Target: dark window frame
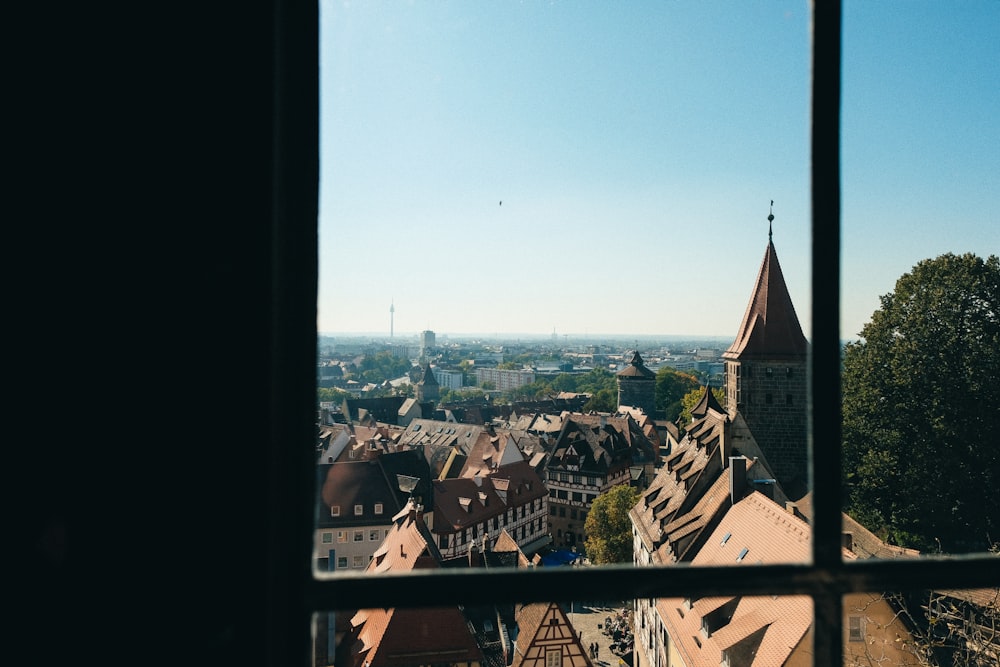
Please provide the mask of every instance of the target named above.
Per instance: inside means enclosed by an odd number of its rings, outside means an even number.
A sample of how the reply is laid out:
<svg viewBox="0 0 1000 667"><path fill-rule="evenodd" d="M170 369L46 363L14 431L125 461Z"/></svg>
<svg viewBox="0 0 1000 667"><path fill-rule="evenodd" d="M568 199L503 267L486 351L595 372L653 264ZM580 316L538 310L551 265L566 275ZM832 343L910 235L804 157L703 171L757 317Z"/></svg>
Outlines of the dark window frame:
<svg viewBox="0 0 1000 667"><path fill-rule="evenodd" d="M272 398L273 433L271 437L269 467L272 504L268 529L267 664L309 666L312 658L311 626L314 613L358 606L423 607L482 602L514 602L726 595L805 594L814 598L814 652L816 665L842 665L844 633L843 595L855 591L996 586L995 557L985 554L900 561L876 560L841 561L839 328L840 276L840 167L841 3L836 0L812 3L811 192L812 222L812 341L808 372L811 391L809 400L810 466L814 495L811 563L746 567L649 567L617 566L494 571L453 569L391 576L391 585L380 585L366 577L316 577L312 569L315 522L314 427L318 217L319 4L275 0L273 276L274 280Z"/></svg>

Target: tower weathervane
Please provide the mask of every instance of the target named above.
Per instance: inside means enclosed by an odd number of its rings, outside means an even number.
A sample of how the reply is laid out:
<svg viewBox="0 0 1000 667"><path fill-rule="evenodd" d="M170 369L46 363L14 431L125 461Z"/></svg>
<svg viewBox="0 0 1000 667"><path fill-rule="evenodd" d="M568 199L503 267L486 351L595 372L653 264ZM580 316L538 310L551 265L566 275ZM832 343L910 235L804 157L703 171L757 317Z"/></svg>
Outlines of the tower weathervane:
<svg viewBox="0 0 1000 667"><path fill-rule="evenodd" d="M772 235L772 223L774 219L773 212L773 205L774 201L771 199L771 207L767 218L769 223L769 241L771 241Z"/></svg>

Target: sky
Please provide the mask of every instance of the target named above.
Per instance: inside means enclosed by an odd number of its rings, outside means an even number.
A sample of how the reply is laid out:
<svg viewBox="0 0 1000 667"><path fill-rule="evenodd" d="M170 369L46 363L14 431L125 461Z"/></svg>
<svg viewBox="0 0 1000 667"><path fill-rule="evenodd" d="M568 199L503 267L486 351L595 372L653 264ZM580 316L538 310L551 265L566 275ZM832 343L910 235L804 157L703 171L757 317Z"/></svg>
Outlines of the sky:
<svg viewBox="0 0 1000 667"><path fill-rule="evenodd" d="M809 3L779 1L482 1L372 2L320 0L320 280L317 324L320 332L406 336L429 328L441 336L468 334L735 336L767 246L769 212L773 211L773 242L804 332L810 336ZM931 2L843 2L841 338L855 338L899 277L920 261L946 253L1000 254L1000 1Z"/></svg>

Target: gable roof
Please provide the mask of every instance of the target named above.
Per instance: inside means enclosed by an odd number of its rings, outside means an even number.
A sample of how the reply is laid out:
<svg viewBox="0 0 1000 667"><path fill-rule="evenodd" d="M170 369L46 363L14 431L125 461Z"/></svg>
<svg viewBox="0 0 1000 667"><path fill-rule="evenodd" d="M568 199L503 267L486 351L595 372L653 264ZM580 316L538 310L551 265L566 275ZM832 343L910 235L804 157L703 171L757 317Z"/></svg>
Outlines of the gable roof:
<svg viewBox="0 0 1000 667"><path fill-rule="evenodd" d="M583 648L579 635L575 630L567 615L557 603L548 603L535 603L519 606L516 611L516 620L518 627L518 635L511 667L547 667L547 650L560 650L559 666L568 667L594 667Z"/></svg>
<svg viewBox="0 0 1000 667"><path fill-rule="evenodd" d="M709 410L713 410L721 415L726 415L725 411L715 397L711 389L710 384L706 384L701 398L697 404L691 410L692 417L697 418L703 417L707 414Z"/></svg>
<svg viewBox="0 0 1000 667"><path fill-rule="evenodd" d="M723 359L788 359L799 358L807 353L807 344L793 306L773 244L770 239L761 264L750 300L735 340L723 355Z"/></svg>
<svg viewBox="0 0 1000 667"><path fill-rule="evenodd" d="M522 506L547 496L547 491L541 479L526 460L502 466L490 474L433 481L434 513L434 533L446 533L464 529L505 513L508 509Z"/></svg>
<svg viewBox="0 0 1000 667"><path fill-rule="evenodd" d="M752 667L780 667L802 642L812 624L812 602L808 596L763 596L714 596L699 598L663 598L658 601L656 608L685 664L721 665L724 651L749 656ZM692 561L692 565L739 565L807 562L810 556L810 530L808 524L755 490L731 507Z"/></svg>

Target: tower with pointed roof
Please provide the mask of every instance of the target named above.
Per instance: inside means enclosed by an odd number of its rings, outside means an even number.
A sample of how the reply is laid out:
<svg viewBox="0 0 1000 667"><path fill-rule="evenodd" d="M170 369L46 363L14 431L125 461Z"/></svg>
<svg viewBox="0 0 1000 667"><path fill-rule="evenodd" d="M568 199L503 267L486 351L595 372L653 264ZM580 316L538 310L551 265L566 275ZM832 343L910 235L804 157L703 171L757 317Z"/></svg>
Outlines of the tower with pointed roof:
<svg viewBox="0 0 1000 667"><path fill-rule="evenodd" d="M654 417L655 382L656 374L645 366L637 349L628 366L617 373L616 377L618 388L618 409L621 410L623 406L637 407L643 410L650 419Z"/></svg>
<svg viewBox="0 0 1000 667"><path fill-rule="evenodd" d="M421 403L430 402L437 402L440 398L440 386L434 375L429 363L423 364L423 377L417 384L415 390L415 397L417 401Z"/></svg>
<svg viewBox="0 0 1000 667"><path fill-rule="evenodd" d="M797 490L804 492L808 483L807 450L807 367L808 345L792 304L773 243L770 225L774 218L773 213L768 215L769 227L768 243L749 303L735 340L725 353L727 410L732 414L740 412L779 480L790 494Z"/></svg>

